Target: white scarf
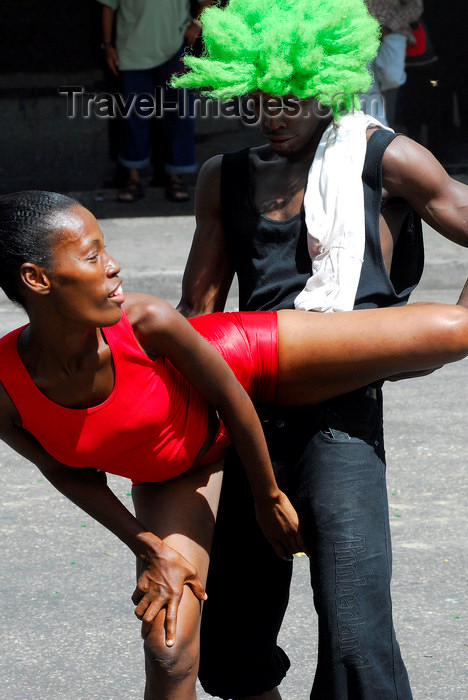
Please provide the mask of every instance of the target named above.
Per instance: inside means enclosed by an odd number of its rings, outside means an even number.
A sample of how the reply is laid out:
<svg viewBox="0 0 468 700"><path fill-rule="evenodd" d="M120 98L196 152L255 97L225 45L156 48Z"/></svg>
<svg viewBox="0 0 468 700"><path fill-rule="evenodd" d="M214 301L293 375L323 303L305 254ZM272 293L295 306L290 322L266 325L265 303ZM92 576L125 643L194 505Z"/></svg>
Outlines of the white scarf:
<svg viewBox="0 0 468 700"><path fill-rule="evenodd" d="M363 261L365 245L365 222L362 174L367 145L366 129L373 126L385 128L379 121L359 111L345 116L338 122L332 122L323 133L309 172L304 199L305 219L308 235L308 246L312 264L312 275L294 302L295 308L311 311L333 312L353 309Z"/></svg>

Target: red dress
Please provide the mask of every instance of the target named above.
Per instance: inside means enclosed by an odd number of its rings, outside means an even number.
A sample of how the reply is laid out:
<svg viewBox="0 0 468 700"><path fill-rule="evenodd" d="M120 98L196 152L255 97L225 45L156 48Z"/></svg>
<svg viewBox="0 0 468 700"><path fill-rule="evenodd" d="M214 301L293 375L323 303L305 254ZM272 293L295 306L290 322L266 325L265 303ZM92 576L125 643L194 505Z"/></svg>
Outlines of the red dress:
<svg viewBox="0 0 468 700"><path fill-rule="evenodd" d="M71 467L93 467L111 473L131 478L134 483L161 481L180 475L191 467L207 437L209 404L163 356L152 361L140 348L127 317L123 313L121 320L113 326L102 329L112 354L115 372L114 388L108 398L98 405L83 409L64 407L51 401L36 387L17 352L17 340L23 328L17 329L0 339L0 379L21 416L23 428L29 431L52 457ZM277 321L275 312L213 313L190 320L193 327L217 349L231 367L237 378L254 401L265 402L273 399L277 375ZM209 464L219 460L230 441L221 422L214 442L199 464Z"/></svg>

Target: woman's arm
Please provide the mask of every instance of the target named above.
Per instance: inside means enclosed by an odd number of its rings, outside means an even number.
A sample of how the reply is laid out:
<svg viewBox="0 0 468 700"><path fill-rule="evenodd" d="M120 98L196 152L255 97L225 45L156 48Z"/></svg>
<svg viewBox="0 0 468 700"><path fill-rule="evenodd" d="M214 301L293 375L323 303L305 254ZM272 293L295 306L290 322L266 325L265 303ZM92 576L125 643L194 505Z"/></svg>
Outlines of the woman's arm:
<svg viewBox="0 0 468 700"><path fill-rule="evenodd" d="M289 558L295 551L302 551L304 547L300 534L297 515L286 496L278 489L260 422L252 402L225 361L215 349L194 330L184 317L164 301L145 295L134 294L126 303L125 308L140 343L150 356L163 354L217 410L244 465L255 502L259 521L265 535L279 556Z"/></svg>
<svg viewBox="0 0 468 700"><path fill-rule="evenodd" d="M0 437L18 453L36 465L48 480L65 496L121 539L145 565L145 570L139 580L133 598L136 605L135 614L146 622L151 623L162 608L166 607L166 638L168 645L174 642L177 619L177 611L184 585L188 585L199 600L205 600L206 594L195 568L180 554L168 546L153 533L148 531L119 500L107 485L105 474L93 468L72 468L53 459L29 433L18 425L20 421L19 416L6 391L0 383Z"/></svg>

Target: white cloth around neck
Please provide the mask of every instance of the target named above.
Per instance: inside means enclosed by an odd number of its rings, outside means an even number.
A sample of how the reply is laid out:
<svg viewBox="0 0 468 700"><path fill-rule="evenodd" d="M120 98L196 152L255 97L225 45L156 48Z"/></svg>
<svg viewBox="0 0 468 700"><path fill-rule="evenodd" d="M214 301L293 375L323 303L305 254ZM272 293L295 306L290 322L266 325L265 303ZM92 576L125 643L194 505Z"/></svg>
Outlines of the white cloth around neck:
<svg viewBox="0 0 468 700"><path fill-rule="evenodd" d="M339 122L332 122L323 133L308 175L304 201L305 217L309 252L312 264L312 275L294 302L295 308L311 311L333 312L353 309L363 261L365 245L365 222L362 174L367 145L366 130L374 126L390 130L375 119L360 111L344 116Z"/></svg>

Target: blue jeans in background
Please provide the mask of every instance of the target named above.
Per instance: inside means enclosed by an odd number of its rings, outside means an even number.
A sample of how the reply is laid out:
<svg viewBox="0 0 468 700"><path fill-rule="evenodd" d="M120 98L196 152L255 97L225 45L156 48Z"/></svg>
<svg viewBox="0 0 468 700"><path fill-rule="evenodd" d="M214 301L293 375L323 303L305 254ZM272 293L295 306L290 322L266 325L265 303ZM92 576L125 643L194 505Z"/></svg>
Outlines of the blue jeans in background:
<svg viewBox="0 0 468 700"><path fill-rule="evenodd" d="M150 95L156 103L155 95L159 96L162 92L157 88L163 88L163 129L161 142L156 144L156 155L164 164L165 172L170 175L177 175L196 172L197 168L195 157L193 106L193 94L187 90L177 90L166 85L173 73L182 71L184 67L181 58L186 48L184 44L173 58L156 68L147 70L120 70L122 98L126 102L131 95ZM133 109L127 118L122 119L120 139L119 162L122 166L139 170L150 163L152 152L151 122L154 116L146 117Z"/></svg>

